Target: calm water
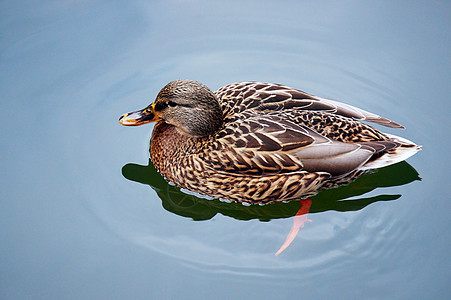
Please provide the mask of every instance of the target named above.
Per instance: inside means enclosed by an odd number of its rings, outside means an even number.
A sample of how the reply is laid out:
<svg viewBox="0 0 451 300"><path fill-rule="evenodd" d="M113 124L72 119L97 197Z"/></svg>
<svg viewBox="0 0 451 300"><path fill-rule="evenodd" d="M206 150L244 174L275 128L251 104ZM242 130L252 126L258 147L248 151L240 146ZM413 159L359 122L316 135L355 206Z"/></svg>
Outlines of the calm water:
<svg viewBox="0 0 451 300"><path fill-rule="evenodd" d="M365 3L360 1L301 3L286 1L176 1L77 1L3 2L0 6L0 56L2 196L0 214L0 299L122 298L135 299L180 298L264 299L339 298L443 299L451 296L450 234L449 135L450 122L451 6L447 1L419 1L394 4L390 0ZM147 106L166 83L177 78L195 79L214 89L232 82L250 80L282 83L324 97L336 99L388 117L406 126L404 131L382 128L386 132L401 135L423 146L423 150L406 162L364 176L348 186L323 192L313 198L310 219L289 248L278 257L273 256L290 230L299 202L254 207L203 199L184 194L165 182L149 164L148 145L153 125L126 129L117 122L120 114Z"/></svg>

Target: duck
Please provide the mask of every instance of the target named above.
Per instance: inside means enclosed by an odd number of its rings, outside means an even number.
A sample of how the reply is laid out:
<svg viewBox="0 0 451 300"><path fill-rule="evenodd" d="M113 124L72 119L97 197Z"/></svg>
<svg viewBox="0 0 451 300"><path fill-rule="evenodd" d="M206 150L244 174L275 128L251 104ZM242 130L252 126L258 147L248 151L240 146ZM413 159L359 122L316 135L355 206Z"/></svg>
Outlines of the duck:
<svg viewBox="0 0 451 300"><path fill-rule="evenodd" d="M201 83L193 80L174 80L162 88L154 102L143 109L122 115L119 120L122 125L135 126L155 122L150 142L150 157L155 167L162 176L182 189L210 197L248 204L262 204L299 199L315 194L321 189L328 188L349 182L366 172L400 162L415 154L421 147L404 138L383 132L365 123L370 122L388 127L402 129L402 125L381 116L341 102L316 96L281 84L258 82L240 82L223 86L214 92Z"/></svg>

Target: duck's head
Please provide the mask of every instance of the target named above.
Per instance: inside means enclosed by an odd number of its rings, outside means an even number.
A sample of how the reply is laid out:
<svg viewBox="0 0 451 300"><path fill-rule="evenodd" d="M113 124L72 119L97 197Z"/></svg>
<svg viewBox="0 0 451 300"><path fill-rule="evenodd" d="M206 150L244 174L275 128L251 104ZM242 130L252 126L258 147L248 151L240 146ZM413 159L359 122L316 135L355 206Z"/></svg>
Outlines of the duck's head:
<svg viewBox="0 0 451 300"><path fill-rule="evenodd" d="M157 121L163 121L176 127L180 133L196 137L200 137L209 135L217 131L221 126L223 122L223 118L221 108L217 99L211 90L204 85L198 82L190 80L175 80L166 85L159 93L155 101L147 107L138 111L125 114L120 117L119 121L122 125L131 126L135 126Z"/></svg>

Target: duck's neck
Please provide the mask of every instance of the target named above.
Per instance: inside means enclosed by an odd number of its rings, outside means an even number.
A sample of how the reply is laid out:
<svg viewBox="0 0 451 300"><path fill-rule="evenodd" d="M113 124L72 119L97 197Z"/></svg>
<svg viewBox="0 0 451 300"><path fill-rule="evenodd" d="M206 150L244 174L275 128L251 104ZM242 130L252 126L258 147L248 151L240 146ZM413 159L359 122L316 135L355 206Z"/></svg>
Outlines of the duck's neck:
<svg viewBox="0 0 451 300"><path fill-rule="evenodd" d="M175 127L160 120L155 126L152 135L150 146L150 153L152 161L157 170L170 181L177 183L178 180L174 177L177 170L174 166L180 166L186 157L195 152L196 146L202 138L191 137L185 134L180 133Z"/></svg>

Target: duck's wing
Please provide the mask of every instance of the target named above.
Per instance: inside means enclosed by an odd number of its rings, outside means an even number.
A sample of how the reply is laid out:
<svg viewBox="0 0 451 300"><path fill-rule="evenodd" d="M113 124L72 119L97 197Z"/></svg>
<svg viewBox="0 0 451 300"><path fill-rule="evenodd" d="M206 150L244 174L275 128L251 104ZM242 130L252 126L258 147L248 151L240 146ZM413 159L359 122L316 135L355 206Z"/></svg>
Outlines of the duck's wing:
<svg viewBox="0 0 451 300"><path fill-rule="evenodd" d="M217 140L221 147L220 151L211 151L213 161L218 161L222 165L218 169L234 172L259 175L264 174L294 172L294 171L327 172L335 176L348 173L360 167L368 161L374 153L387 150L396 147L396 143L389 141L378 141L355 143L347 143L331 140L306 127L291 121L284 115L255 115L236 121L219 133Z"/></svg>
<svg viewBox="0 0 451 300"><path fill-rule="evenodd" d="M278 84L255 82L241 82L222 87L214 93L221 99L226 117L238 111L249 111L266 112L296 109L315 111L321 111L361 120L367 121L394 128L405 128L401 125L388 119L356 107L343 103L334 100L317 97L293 88Z"/></svg>

